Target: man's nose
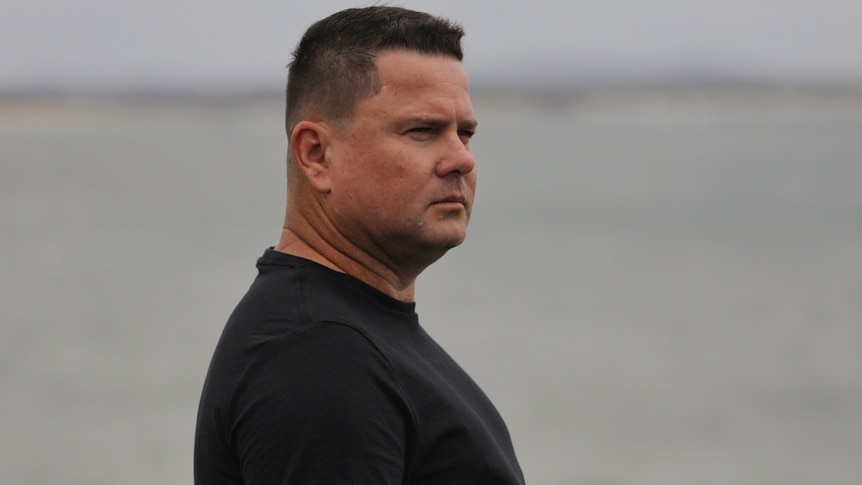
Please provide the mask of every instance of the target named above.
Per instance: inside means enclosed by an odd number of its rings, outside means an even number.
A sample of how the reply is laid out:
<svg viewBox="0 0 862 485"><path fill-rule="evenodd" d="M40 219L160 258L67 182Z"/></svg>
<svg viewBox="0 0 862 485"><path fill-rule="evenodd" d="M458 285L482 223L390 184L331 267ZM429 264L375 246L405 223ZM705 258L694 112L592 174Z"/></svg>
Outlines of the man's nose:
<svg viewBox="0 0 862 485"><path fill-rule="evenodd" d="M442 155L441 161L437 164L437 176L444 177L453 175L462 176L467 175L475 169L475 158L469 145L469 139L465 140L460 136L454 136L447 140L445 152Z"/></svg>

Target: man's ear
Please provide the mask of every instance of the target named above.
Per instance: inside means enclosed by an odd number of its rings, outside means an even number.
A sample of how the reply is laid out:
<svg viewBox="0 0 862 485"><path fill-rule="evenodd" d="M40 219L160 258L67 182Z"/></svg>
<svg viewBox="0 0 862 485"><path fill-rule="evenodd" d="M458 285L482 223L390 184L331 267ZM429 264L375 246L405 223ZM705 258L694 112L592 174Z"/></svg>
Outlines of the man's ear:
<svg viewBox="0 0 862 485"><path fill-rule="evenodd" d="M290 141L290 148L297 167L305 177L311 187L322 194L331 192L330 177L330 166L327 157L327 153L331 139L331 130L325 125L319 122L305 120L298 123L292 131Z"/></svg>

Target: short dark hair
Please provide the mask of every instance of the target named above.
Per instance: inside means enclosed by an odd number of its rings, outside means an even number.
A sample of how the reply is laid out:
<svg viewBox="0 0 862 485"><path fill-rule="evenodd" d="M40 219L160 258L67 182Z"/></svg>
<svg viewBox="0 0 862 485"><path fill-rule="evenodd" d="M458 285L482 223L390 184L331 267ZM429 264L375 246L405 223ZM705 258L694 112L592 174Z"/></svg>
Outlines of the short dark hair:
<svg viewBox="0 0 862 485"><path fill-rule="evenodd" d="M464 34L463 28L454 22L424 13L392 6L375 6L342 10L313 24L306 32L293 53L293 59L290 64L286 92L286 110L285 121L288 138L295 126L310 109L329 119L339 119L351 116L358 101L377 92L380 86L374 62L376 55L387 50L405 49L425 54L450 56L460 61L464 58L460 42Z"/></svg>

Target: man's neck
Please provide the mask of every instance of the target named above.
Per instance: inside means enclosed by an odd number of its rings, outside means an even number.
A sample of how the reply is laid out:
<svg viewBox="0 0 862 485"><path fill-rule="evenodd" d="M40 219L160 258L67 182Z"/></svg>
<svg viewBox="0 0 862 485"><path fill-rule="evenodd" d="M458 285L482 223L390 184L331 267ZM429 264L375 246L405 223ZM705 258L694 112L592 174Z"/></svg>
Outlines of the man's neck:
<svg viewBox="0 0 862 485"><path fill-rule="evenodd" d="M352 257L346 252L339 250L305 224L297 224L290 222L282 230L279 243L274 250L313 261L338 272L345 273L358 279L393 298L407 302L414 302L415 284L415 276L410 278L404 278L384 265L368 257Z"/></svg>

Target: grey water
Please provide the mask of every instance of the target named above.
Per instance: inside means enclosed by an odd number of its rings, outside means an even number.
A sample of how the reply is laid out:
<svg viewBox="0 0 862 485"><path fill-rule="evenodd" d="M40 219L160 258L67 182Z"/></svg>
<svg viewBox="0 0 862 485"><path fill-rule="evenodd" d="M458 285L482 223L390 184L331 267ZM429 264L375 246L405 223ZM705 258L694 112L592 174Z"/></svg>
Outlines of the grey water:
<svg viewBox="0 0 862 485"><path fill-rule="evenodd" d="M706 93L669 91L567 95L478 94L474 100L481 126L473 144L478 159L479 189L468 241L421 275L417 289L417 307L424 326L467 369L493 399L507 421L529 484L783 484L857 484L862 476L862 146L862 96L858 93ZM279 97L241 97L224 99L0 100L0 479L0 483L55 484L191 484L191 455L197 399L211 352L226 317L253 278L255 259L278 238L284 203L284 138Z"/></svg>

